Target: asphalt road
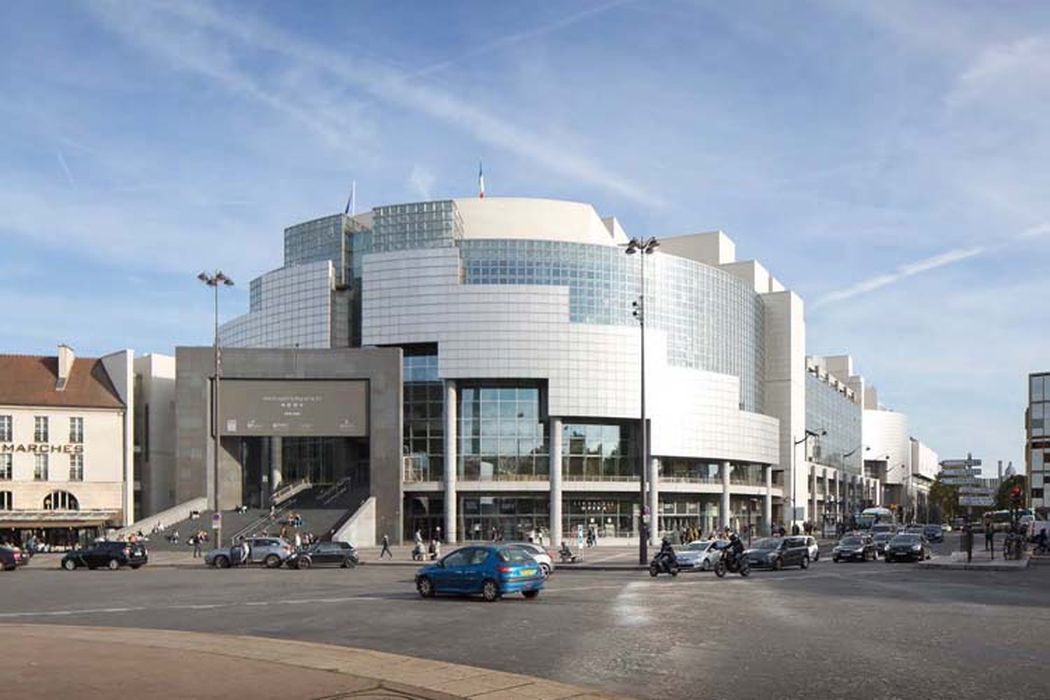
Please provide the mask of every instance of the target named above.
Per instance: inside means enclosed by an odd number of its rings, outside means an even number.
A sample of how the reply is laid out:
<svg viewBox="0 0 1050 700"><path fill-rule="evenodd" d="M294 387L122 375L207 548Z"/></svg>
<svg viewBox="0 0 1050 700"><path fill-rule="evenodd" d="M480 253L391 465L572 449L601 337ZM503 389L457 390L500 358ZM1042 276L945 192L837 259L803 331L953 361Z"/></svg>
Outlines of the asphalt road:
<svg viewBox="0 0 1050 700"><path fill-rule="evenodd" d="M652 580L643 572L557 572L539 599L510 598L494 604L462 599L421 600L413 590L411 568L382 566L306 570L144 568L138 571L64 571L33 566L0 577L1 622L145 627L255 635L342 644L492 668L598 687L614 693L647 698L1050 698L1047 641L1050 637L1050 566L1014 573L919 570L911 564L860 563L839 565L823 559L806 571L756 572L749 578L696 573Z"/></svg>

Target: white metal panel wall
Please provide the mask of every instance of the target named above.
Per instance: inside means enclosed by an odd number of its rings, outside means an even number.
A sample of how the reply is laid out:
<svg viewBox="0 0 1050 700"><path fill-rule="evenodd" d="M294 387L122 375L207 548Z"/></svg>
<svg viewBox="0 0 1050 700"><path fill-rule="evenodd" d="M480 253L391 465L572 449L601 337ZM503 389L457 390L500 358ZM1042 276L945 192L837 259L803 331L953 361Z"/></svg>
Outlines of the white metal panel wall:
<svg viewBox="0 0 1050 700"><path fill-rule="evenodd" d="M436 342L439 346L439 375L443 378L531 378L549 380L549 410L552 415L629 419L639 417L639 337L637 328L569 323L568 288L521 285L461 285L460 262L456 248L370 254L364 260L362 342L366 345ZM777 461L777 420L739 411L739 379L713 373L666 366L666 340L663 332L647 332L648 407L653 423L653 451L658 454L773 463Z"/></svg>

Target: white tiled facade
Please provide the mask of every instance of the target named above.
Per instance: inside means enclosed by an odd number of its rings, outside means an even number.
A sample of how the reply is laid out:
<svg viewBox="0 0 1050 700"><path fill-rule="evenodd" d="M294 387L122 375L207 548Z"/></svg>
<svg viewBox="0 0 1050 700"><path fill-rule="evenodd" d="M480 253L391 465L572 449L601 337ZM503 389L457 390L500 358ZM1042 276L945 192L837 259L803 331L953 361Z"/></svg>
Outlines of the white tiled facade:
<svg viewBox="0 0 1050 700"><path fill-rule="evenodd" d="M297 264L295 260L253 282L253 310L222 327L224 345L268 347L330 347L335 342L330 323L336 291L332 263L346 272L345 287L351 289L349 333L364 345L398 345L406 350L406 458L411 452L413 478L404 481L406 517L418 505L421 518L444 505L440 521L447 539L478 536L469 514L479 503L517 520L540 524L548 510L536 497L550 494L549 537L557 541L564 527L575 527L573 508L596 514L582 519L601 529L606 507L619 513L616 537L638 527L640 513L622 500L638 490L636 452L631 473L618 472L628 444L636 444L641 410L640 334L632 303L640 299L642 264L645 268L646 405L654 486L647 501L660 513L659 527L669 530L695 521L707 528L751 522L761 530L789 518L793 498L797 521L817 518L810 490L824 488L819 507L837 500L827 486L844 478L833 471L816 474L806 447L798 447L799 464L792 467L792 448L806 433L806 340L803 302L756 261L736 261L734 243L720 231L667 238L653 255L624 255L628 236L613 217L600 218L590 205L549 200L489 198L382 206L363 216L320 219L326 231L343 231L344 243L325 238L332 260ZM464 411L485 392L507 414L489 419L500 431L489 448ZM286 250L320 250L305 225L286 230ZM539 390L539 418L530 420L513 400ZM410 409L411 382L419 383L418 371L426 374L431 393ZM571 472L577 454L585 465L593 454L600 478ZM540 442L515 442L506 430L522 430ZM615 448L593 436L609 430L620 436ZM857 493L873 489L857 470ZM511 493L518 503L494 500ZM550 479L547 461L560 474ZM754 514L754 495L763 505ZM434 402L444 402L439 419Z"/></svg>

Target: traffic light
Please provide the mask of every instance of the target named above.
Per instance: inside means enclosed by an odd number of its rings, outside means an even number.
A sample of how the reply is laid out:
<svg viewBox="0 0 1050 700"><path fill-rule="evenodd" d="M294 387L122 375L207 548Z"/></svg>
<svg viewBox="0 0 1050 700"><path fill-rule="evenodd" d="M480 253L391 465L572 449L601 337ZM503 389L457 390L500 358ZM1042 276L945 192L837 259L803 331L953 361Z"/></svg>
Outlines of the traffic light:
<svg viewBox="0 0 1050 700"><path fill-rule="evenodd" d="M1022 500L1022 491L1020 487L1016 486L1011 489L1010 493L1010 497L1011 501L1014 505L1019 505Z"/></svg>

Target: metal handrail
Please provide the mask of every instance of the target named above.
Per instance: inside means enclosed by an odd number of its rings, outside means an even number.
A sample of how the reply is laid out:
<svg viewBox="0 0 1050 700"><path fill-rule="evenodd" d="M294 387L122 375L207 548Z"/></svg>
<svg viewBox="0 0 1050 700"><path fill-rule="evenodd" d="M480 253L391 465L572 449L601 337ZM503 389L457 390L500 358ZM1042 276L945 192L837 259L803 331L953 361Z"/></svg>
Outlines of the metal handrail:
<svg viewBox="0 0 1050 700"><path fill-rule="evenodd" d="M311 485L309 478L303 478L288 484L284 484L279 488L275 490L271 496L271 503L278 504L286 500L300 491L303 490Z"/></svg>

